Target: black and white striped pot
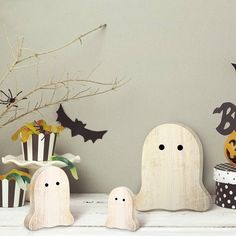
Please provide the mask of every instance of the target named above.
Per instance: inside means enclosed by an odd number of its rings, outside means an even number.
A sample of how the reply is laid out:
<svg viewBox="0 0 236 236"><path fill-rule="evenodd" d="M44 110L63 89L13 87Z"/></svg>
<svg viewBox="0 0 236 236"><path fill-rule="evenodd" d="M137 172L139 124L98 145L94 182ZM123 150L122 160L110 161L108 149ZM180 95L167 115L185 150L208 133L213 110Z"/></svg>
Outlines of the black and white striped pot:
<svg viewBox="0 0 236 236"><path fill-rule="evenodd" d="M3 179L5 180L0 180L0 207L10 208L15 207L20 207L24 205L25 201L25 197L26 191L20 188L16 181L15 180L11 180Z"/></svg>
<svg viewBox="0 0 236 236"><path fill-rule="evenodd" d="M38 134L32 134L27 141L28 142L22 143L22 149L24 160L31 161L48 161L48 160L54 153L56 140L57 134L53 133L49 134L45 134L47 135L42 134L36 135Z"/></svg>
<svg viewBox="0 0 236 236"><path fill-rule="evenodd" d="M214 169L214 179L216 182L216 197L215 201L216 205L220 206L225 208L236 209L236 168L235 168L231 165L228 163L224 163L226 164L220 164L215 166Z"/></svg>

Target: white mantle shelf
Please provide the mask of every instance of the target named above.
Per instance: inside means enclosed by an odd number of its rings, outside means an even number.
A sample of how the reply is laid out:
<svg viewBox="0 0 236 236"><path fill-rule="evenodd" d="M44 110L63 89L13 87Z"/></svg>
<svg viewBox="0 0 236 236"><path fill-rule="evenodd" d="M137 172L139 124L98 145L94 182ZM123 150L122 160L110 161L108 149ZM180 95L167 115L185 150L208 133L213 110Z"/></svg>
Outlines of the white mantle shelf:
<svg viewBox="0 0 236 236"><path fill-rule="evenodd" d="M106 229L104 225L107 215L107 195L103 194L72 194L71 206L72 212L75 218L75 222L73 226L67 227L59 227L51 229L43 229L35 232L31 232L24 227L23 223L26 215L29 209L29 205L19 208L0 208L0 235L6 236L35 235L40 235L45 236L54 234L58 236L63 235L140 235L158 235L158 236L167 235L175 236L182 235L205 235L209 236L214 235L236 235L236 210L227 209L218 207L213 204L212 209L206 212L201 213L199 212L186 211L172 212L162 211L140 212L137 215L142 227L137 231L135 233L122 230Z"/></svg>

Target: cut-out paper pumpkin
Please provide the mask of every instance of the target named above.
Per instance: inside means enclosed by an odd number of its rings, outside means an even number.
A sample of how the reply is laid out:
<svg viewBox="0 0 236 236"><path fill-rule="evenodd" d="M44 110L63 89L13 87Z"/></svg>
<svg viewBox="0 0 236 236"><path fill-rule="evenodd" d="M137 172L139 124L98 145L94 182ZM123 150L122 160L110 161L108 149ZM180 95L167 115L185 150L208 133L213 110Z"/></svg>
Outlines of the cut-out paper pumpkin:
<svg viewBox="0 0 236 236"><path fill-rule="evenodd" d="M69 181L67 176L63 170L57 167L53 166L48 166L40 168L36 171L32 178L30 186L30 210L25 220L25 225L28 229L33 230L37 230L41 228L45 228L59 226L67 226L73 224L74 219L70 211L70 194Z"/></svg>
<svg viewBox="0 0 236 236"><path fill-rule="evenodd" d="M203 159L202 145L196 134L189 128L180 124L163 124L153 129L147 136L144 143L142 157L142 181L141 188L135 199L135 206L137 210L146 211L156 209L163 209L173 211L187 209L197 211L205 211L209 209L211 205L211 197L203 185L202 181Z"/></svg>
<svg viewBox="0 0 236 236"><path fill-rule="evenodd" d="M231 164L232 165L235 167L236 167L236 133L235 131L231 133L227 138L224 145L224 152L227 159Z"/></svg>
<svg viewBox="0 0 236 236"><path fill-rule="evenodd" d="M108 217L105 225L109 228L126 229L126 230L135 231L139 228L139 224L136 218L135 213L133 198L133 194L130 189L129 189L125 187L119 187L114 189L113 189L110 194L108 200Z"/></svg>

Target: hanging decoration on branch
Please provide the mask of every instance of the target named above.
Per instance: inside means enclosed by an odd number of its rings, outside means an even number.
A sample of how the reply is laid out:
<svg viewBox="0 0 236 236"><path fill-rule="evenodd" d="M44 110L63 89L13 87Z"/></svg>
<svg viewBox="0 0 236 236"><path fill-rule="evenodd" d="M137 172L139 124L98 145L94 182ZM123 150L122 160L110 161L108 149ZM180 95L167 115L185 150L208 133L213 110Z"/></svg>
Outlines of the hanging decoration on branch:
<svg viewBox="0 0 236 236"><path fill-rule="evenodd" d="M7 109L12 103L14 107L18 107L19 106L13 103L15 103L17 98L23 91L18 92L14 97L10 89L8 89L8 93L10 94L5 93L3 90L0 90L0 94L1 92L6 98L6 100L4 100L0 99L0 104L2 105L6 105ZM22 100L27 99L26 97L23 97Z"/></svg>
<svg viewBox="0 0 236 236"><path fill-rule="evenodd" d="M65 112L61 104L60 104L59 108L57 111L57 116L58 114L57 121L60 122L63 127L68 128L72 131L71 132L72 137L79 135L80 135L84 138L84 142L86 142L90 140L94 143L99 139L102 139L107 130L101 131L95 131L85 128L86 124L85 124L81 121L80 121L76 118L74 122Z"/></svg>

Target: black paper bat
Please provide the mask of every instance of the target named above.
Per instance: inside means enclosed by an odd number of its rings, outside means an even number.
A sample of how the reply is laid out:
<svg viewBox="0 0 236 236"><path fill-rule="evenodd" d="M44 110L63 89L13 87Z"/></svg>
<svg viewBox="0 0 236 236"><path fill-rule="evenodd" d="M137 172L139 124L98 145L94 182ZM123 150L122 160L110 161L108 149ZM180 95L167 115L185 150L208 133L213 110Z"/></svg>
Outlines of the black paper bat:
<svg viewBox="0 0 236 236"><path fill-rule="evenodd" d="M60 122L63 127L68 128L72 131L71 132L72 137L77 136L75 135L80 135L84 138L84 142L86 142L89 140L90 140L94 143L97 139L102 139L104 134L108 131L107 130L101 131L95 131L85 128L85 126L87 125L80 121L76 118L74 122L70 117L68 117L63 108L61 104L60 103L59 109L57 110L58 118L57 116L57 121Z"/></svg>
<svg viewBox="0 0 236 236"><path fill-rule="evenodd" d="M232 63L231 63L235 70L236 70L236 64Z"/></svg>
<svg viewBox="0 0 236 236"><path fill-rule="evenodd" d="M224 102L220 107L215 108L215 111L214 109L213 114L222 112L222 116L221 121L217 128L216 129L219 133L223 135L227 135L233 132L234 131L236 131L236 106L232 103L228 102Z"/></svg>

